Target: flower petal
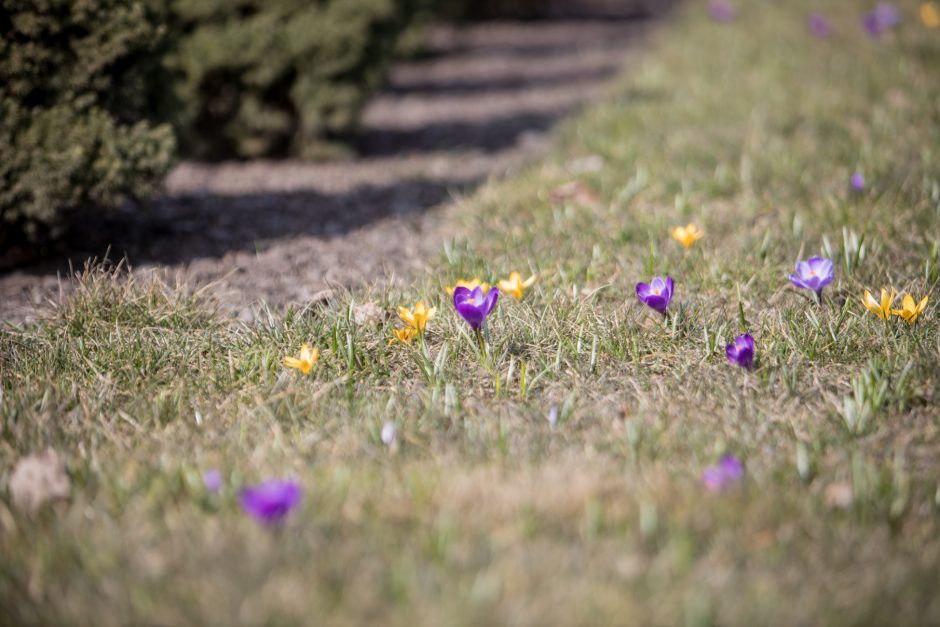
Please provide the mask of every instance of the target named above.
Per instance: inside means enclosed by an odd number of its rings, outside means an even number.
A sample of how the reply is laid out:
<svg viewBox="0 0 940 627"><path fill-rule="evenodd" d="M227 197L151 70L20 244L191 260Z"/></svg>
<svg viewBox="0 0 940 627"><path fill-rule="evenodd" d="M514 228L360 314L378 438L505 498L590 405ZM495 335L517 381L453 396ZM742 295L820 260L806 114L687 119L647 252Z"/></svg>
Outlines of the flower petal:
<svg viewBox="0 0 940 627"><path fill-rule="evenodd" d="M457 303L455 303L455 308L459 315L475 330L479 329L481 327L485 317L481 309L476 306L472 303L468 301Z"/></svg>
<svg viewBox="0 0 940 627"><path fill-rule="evenodd" d="M651 308L663 314L668 308L669 301L664 296L652 294L643 299L644 303Z"/></svg>
<svg viewBox="0 0 940 627"><path fill-rule="evenodd" d="M482 308L484 317L488 316L496 306L500 293L499 288L492 288L487 294Z"/></svg>

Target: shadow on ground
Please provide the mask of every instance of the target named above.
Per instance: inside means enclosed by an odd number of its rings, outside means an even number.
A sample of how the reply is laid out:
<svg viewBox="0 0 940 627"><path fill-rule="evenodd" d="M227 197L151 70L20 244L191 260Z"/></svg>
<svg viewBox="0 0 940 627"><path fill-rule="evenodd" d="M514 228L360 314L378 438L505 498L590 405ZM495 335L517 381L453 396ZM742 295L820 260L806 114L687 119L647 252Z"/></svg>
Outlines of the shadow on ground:
<svg viewBox="0 0 940 627"><path fill-rule="evenodd" d="M623 68L629 51L637 47L647 30L648 20L577 20L501 22L437 28L429 35L430 56L397 64L391 71L387 87L377 95L364 113L357 158L332 163L260 162L180 165L169 177L163 194L146 208L128 206L102 219L100 213L78 216L61 249L40 262L0 276L0 319L18 321L31 318L34 306L59 284L56 277L84 264L87 258L126 258L133 265L199 283L222 282L221 300L238 308L261 298L277 306L304 300L312 291L336 285L348 287L383 276L400 277L424 265L440 246L431 229L433 210L485 181L544 153L550 129L564 116L605 93L608 79Z"/></svg>

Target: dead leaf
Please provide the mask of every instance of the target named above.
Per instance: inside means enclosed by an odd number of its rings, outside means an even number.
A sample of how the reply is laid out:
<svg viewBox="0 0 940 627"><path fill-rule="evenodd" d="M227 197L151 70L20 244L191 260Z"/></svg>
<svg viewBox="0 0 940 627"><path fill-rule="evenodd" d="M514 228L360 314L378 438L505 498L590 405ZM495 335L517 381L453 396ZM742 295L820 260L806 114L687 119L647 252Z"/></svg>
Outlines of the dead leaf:
<svg viewBox="0 0 940 627"><path fill-rule="evenodd" d="M549 198L552 203L559 204L568 201L574 202L576 204L587 207L596 207L600 205L601 200L599 195L580 181L572 181L554 188L549 194Z"/></svg>
<svg viewBox="0 0 940 627"><path fill-rule="evenodd" d="M384 311L373 302L369 302L353 307L353 316L356 323L360 325L375 324L379 323L384 316Z"/></svg>

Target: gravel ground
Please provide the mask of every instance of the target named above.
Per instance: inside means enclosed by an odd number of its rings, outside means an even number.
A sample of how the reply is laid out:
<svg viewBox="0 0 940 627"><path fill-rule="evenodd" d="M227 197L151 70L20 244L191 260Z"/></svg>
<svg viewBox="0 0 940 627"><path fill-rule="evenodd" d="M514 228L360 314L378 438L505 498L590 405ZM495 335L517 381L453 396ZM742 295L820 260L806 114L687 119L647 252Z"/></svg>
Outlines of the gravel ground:
<svg viewBox="0 0 940 627"><path fill-rule="evenodd" d="M260 300L279 308L325 297L331 291L374 281L400 281L438 252L444 234L441 226L456 197L468 193L491 176L500 176L544 153L549 132L561 117L601 94L641 41L647 21L585 20L485 23L459 28L439 27L430 34L431 54L419 60L400 63L392 71L388 85L366 110L356 158L327 164L291 161L209 164L183 163L172 172L162 194L148 211L124 210L73 231L66 244L68 253L0 275L0 320L18 323L34 318L38 306L68 290L68 282L59 280L90 259L123 258L138 272L153 273L170 282L210 288L223 306L248 319Z"/></svg>

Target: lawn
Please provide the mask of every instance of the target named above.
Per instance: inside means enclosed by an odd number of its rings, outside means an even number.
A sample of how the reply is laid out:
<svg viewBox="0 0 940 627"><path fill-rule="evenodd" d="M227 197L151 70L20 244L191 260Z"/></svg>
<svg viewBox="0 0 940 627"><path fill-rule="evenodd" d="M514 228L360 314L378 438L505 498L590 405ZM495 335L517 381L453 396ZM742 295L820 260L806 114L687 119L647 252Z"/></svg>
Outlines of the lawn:
<svg viewBox="0 0 940 627"><path fill-rule="evenodd" d="M940 293L940 31L922 26L913 3L905 3L902 25L873 40L859 26L866 2L826 3L835 33L827 39L810 34L806 16L818 2L746 2L730 24L711 21L702 2L690 2L656 33L643 57L602 101L561 128L552 157L504 180L491 182L446 213L447 244L405 290L377 284L286 314L263 309L251 325L230 318L193 286L164 286L99 267L81 275L73 297L30 326L4 328L0 342L0 623L53 625L676 625L920 625L940 623ZM485 357L444 289L460 278L494 281L516 270L538 278L519 301L504 292L488 321ZM14 506L9 484L16 460L50 446L66 460L71 494L30 514ZM238 496L243 487L274 477L292 477L304 487L303 503L277 527L265 527L243 512ZM862 305L862 293L884 287L931 300L913 326L895 315L884 322ZM831 257L836 275L819 302L787 280L797 259ZM422 341L390 343L399 307L422 300L438 308ZM638 302L634 286L655 276L673 276L676 293L665 318ZM701 473L728 453L744 462L744 477L721 490L706 490ZM724 347L745 330L756 339L757 362L751 370L729 364ZM281 364L306 341L322 351L309 376ZM670 227L693 222L706 234L687 251L670 237ZM219 492L207 491L202 475L213 468L222 472ZM388 420L397 428L392 447L380 435ZM849 188L855 171L865 175L864 190Z"/></svg>

